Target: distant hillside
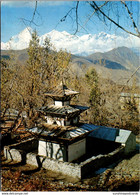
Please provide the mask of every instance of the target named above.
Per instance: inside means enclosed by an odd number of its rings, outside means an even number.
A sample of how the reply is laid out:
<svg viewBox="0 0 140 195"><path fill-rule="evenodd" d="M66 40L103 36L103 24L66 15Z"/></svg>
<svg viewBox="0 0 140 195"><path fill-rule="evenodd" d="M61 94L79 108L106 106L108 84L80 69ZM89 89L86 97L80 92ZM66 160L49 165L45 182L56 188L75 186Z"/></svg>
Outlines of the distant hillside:
<svg viewBox="0 0 140 195"><path fill-rule="evenodd" d="M81 56L72 55L72 69L74 73L80 76L80 75L84 75L89 67L94 67L97 71L99 75L103 77L108 78L116 82L120 82L125 83L127 80L129 78L139 65L139 57L130 49L126 47L120 47L104 53L99 52L85 57ZM18 62L19 60L22 64L23 63L28 59L27 49L23 50L11 51L2 50L1 52L1 56L6 59L8 59L10 54L10 53L14 53L16 55ZM140 81L140 70L139 70L136 75L138 81Z"/></svg>
<svg viewBox="0 0 140 195"><path fill-rule="evenodd" d="M28 58L27 49L23 49L25 50L1 50L1 57L5 59L10 59L10 55L15 55L18 61L22 62L23 64Z"/></svg>
<svg viewBox="0 0 140 195"><path fill-rule="evenodd" d="M114 49L108 52L102 53L96 53L89 56L86 58L92 60L94 64L95 59L96 60L108 60L110 61L110 68L114 69L114 64L115 66L117 65L113 63L115 62L116 63L119 65L124 66L125 69L131 70L139 65L139 59L137 55L130 49L126 47L121 47ZM100 64L100 65L104 65L102 64L104 63ZM107 62L108 65L108 61ZM112 61L112 65L111 63Z"/></svg>
<svg viewBox="0 0 140 195"><path fill-rule="evenodd" d="M139 57L130 49L126 47L120 47L104 53L98 52L91 55L85 57L81 56L72 56L72 60L73 68L76 72L78 74L84 74L88 67L94 67L100 75L106 78L110 78L112 80L116 82L120 82L125 83L125 81L129 78L139 65ZM137 78L140 82L140 71L138 71L136 75Z"/></svg>

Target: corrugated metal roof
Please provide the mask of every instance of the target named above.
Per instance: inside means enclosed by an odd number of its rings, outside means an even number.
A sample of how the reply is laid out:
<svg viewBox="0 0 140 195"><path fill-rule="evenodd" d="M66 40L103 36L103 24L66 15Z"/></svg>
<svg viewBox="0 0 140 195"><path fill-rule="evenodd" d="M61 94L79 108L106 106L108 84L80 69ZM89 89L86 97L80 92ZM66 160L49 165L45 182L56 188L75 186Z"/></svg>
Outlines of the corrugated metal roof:
<svg viewBox="0 0 140 195"><path fill-rule="evenodd" d="M78 137L79 136L84 135L84 134L89 132L95 129L97 129L97 126L88 124L82 124L77 127L66 126L62 127L57 125L48 125L46 124L45 126L37 127L30 129L28 130L33 133L42 135L43 136L48 136L65 138L69 138L69 139Z"/></svg>
<svg viewBox="0 0 140 195"><path fill-rule="evenodd" d="M41 127L36 127L29 130L30 132L44 136L48 136L60 138L64 139L67 138L69 139L78 137L79 136L83 135L89 132L88 136L100 139L111 141L113 141L117 143L125 144L129 137L131 133L131 131L122 129L118 129L101 126L94 125L90 124L81 124L77 127L73 127L67 126L62 127L55 125L48 125Z"/></svg>
<svg viewBox="0 0 140 195"><path fill-rule="evenodd" d="M78 127L70 131L69 130L70 136L71 137L73 138L78 136L81 135L82 135L89 132L99 128L100 127L95 125L89 124L83 124Z"/></svg>
<svg viewBox="0 0 140 195"><path fill-rule="evenodd" d="M69 96L79 94L79 92L75 91L72 90L67 88L64 84L61 83L58 87L56 87L45 93L46 96L54 97L52 96L60 97Z"/></svg>
<svg viewBox="0 0 140 195"><path fill-rule="evenodd" d="M16 117L17 117L19 113L19 111L15 109L14 109L11 108L7 109L4 115L5 116L13 117L11 116ZM24 111L23 111L20 113L20 117L21 116L26 118L27 117L27 113Z"/></svg>
<svg viewBox="0 0 140 195"><path fill-rule="evenodd" d="M27 130L33 133L42 135L43 136L62 137L66 134L66 132L71 130L72 128L73 127L66 126L62 127L64 126L53 125L45 124L45 126L42 125L42 126L29 129ZM75 128L74 126L73 129Z"/></svg>
<svg viewBox="0 0 140 195"><path fill-rule="evenodd" d="M78 136L81 135L85 134L85 133L89 131L87 130L85 130L81 128L76 128L76 129L69 131L70 135L70 137L74 137L73 138Z"/></svg>
<svg viewBox="0 0 140 195"><path fill-rule="evenodd" d="M50 105L50 106L43 107L38 110L39 111L43 112L45 114L52 114L57 115L70 117L74 117L74 116L79 114L84 111L88 109L88 107L74 105L68 106L60 106L62 107L54 105Z"/></svg>
<svg viewBox="0 0 140 195"><path fill-rule="evenodd" d="M83 123L80 127L86 130L90 130L88 131L94 130L100 127L100 126L95 125L91 124Z"/></svg>
<svg viewBox="0 0 140 195"><path fill-rule="evenodd" d="M70 106L77 109L78 109L82 112L90 108L86 106L73 105Z"/></svg>
<svg viewBox="0 0 140 195"><path fill-rule="evenodd" d="M12 115L17 116L18 116L19 112L18 110L14 109L7 109L5 115L7 115L14 116Z"/></svg>
<svg viewBox="0 0 140 195"><path fill-rule="evenodd" d="M131 133L131 131L127 130L119 129L104 127L100 127L99 129L92 132L88 135L88 136L97 138L110 141L113 141L117 143L126 143L127 140Z"/></svg>
<svg viewBox="0 0 140 195"><path fill-rule="evenodd" d="M44 108L39 109L39 111L40 111L47 115L48 114L52 115L56 115L66 117L64 116L71 117L71 115L74 115L78 113L79 111L80 113L80 110L76 108L74 108L70 106L62 106L62 107L54 105L49 105L51 106L47 106Z"/></svg>
<svg viewBox="0 0 140 195"><path fill-rule="evenodd" d="M72 106L60 106L62 107L54 105L49 105L51 106L47 106L44 108L39 110L42 110L47 113L55 113L67 115L65 114L70 113L77 111L79 111L79 109L71 107Z"/></svg>

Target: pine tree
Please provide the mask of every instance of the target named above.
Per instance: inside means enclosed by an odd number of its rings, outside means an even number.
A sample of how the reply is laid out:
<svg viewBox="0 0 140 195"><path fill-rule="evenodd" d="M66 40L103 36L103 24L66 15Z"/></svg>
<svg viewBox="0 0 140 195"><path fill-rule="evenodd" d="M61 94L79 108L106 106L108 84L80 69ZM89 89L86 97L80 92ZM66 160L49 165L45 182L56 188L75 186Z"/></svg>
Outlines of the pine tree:
<svg viewBox="0 0 140 195"><path fill-rule="evenodd" d="M107 122L108 121L107 118L108 113L105 106L105 100L101 91L99 84L99 77L95 69L93 68L92 68L86 73L85 77L89 88L89 96L88 100L90 107L90 112L89 116L90 116L89 122L99 125L105 125Z"/></svg>

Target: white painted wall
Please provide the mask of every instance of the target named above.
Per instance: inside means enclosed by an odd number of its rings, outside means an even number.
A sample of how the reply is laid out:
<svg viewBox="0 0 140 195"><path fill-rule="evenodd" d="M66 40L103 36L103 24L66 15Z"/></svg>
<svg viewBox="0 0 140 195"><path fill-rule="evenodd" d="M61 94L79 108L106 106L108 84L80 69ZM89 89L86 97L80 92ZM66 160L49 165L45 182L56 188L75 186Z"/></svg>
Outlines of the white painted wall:
<svg viewBox="0 0 140 195"><path fill-rule="evenodd" d="M52 117L46 116L47 123L52 125L54 123L54 119Z"/></svg>
<svg viewBox="0 0 140 195"><path fill-rule="evenodd" d="M54 118L50 116L46 116L47 123L51 125L56 123L56 124L60 126L64 126L64 119L63 118L59 118L55 117Z"/></svg>
<svg viewBox="0 0 140 195"><path fill-rule="evenodd" d="M47 116L45 117L47 121L47 123L51 125L56 123L57 125L62 126L66 126L71 125L71 120L65 120L64 118L60 118L56 117ZM76 117L72 119L73 121L72 120L73 124L77 124L79 121L79 117Z"/></svg>
<svg viewBox="0 0 140 195"><path fill-rule="evenodd" d="M55 105L58 106L62 106L62 101L55 101Z"/></svg>
<svg viewBox="0 0 140 195"><path fill-rule="evenodd" d="M60 161L64 161L66 160L66 156L63 155L66 155L66 148L65 148L61 146L60 145L60 144L48 142L40 140L39 139L38 154L42 156L46 156L50 158L59 160ZM79 141L68 146L68 162L70 162L77 159L86 153L86 139L83 139Z"/></svg>
<svg viewBox="0 0 140 195"><path fill-rule="evenodd" d="M86 153L86 139L83 139L79 141L68 146L68 162L70 162L77 159Z"/></svg>
<svg viewBox="0 0 140 195"><path fill-rule="evenodd" d="M47 156L46 146L46 142L42 141L39 141L38 150L38 154L40 155Z"/></svg>
<svg viewBox="0 0 140 195"><path fill-rule="evenodd" d="M49 142L44 141L40 140L39 139L38 153L39 155L46 156L50 158L56 159L60 161L63 161L64 159L63 153L62 151L63 149L60 145L60 144Z"/></svg>
<svg viewBox="0 0 140 195"><path fill-rule="evenodd" d="M70 101L63 101L65 102L61 101L55 101L54 105L55 104L57 106L66 106L70 105Z"/></svg>

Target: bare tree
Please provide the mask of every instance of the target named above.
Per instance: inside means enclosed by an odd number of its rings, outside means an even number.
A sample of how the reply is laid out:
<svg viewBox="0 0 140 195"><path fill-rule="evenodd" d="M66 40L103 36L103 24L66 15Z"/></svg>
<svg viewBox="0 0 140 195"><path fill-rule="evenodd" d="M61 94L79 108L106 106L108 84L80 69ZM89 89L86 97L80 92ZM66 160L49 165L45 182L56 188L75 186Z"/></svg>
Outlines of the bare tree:
<svg viewBox="0 0 140 195"><path fill-rule="evenodd" d="M127 13L126 17L128 21L129 20L131 22L127 30L125 27L120 24L119 20L117 21L115 21L115 18L111 17L107 11L103 10L103 7L108 4L113 4L113 2L107 1L101 6L98 6L98 2L92 1L93 2L88 2L91 7L93 8L94 12L98 14L99 15L104 18L104 22L105 20L106 19L115 25L119 28L127 33L128 33L140 38L140 32L133 17L133 12L132 12L127 4L129 3L124 1L120 0L122 1L119 1L120 6L124 6L126 10L126 15ZM129 30L128 29L129 29L131 24L132 24L135 31L135 33ZM120 17L122 16L117 16ZM118 15L117 13L116 15Z"/></svg>
<svg viewBox="0 0 140 195"><path fill-rule="evenodd" d="M139 22L139 15L137 16L137 20L134 16L135 10L135 5L132 5L136 2L130 1L125 1L121 0L116 2L112 1L88 1L84 2L92 9L91 15L89 11L89 13L84 22L80 22L80 17L78 12L80 8L80 4L84 3L83 2L77 1L75 2L75 6L69 9L67 13L63 16L59 22L59 25L61 22L65 22L68 17L70 17L74 20L75 20L76 29L74 34L81 31L82 29L86 30L86 26L90 20L95 21L97 16L100 20L101 23L102 21L105 25L110 27L111 24L115 25L118 28L127 33L137 37L140 38L140 33L138 24ZM38 25L35 20L35 16L36 14L40 16L41 17L40 13L38 13L37 9L38 5L38 1L36 1L34 11L31 20L27 20L22 18L23 22L28 22L30 26L31 24ZM121 24L121 19L126 20L124 21L128 22L128 26L127 27L123 24ZM72 12L75 12L75 17L73 16Z"/></svg>

